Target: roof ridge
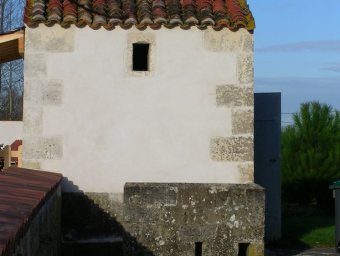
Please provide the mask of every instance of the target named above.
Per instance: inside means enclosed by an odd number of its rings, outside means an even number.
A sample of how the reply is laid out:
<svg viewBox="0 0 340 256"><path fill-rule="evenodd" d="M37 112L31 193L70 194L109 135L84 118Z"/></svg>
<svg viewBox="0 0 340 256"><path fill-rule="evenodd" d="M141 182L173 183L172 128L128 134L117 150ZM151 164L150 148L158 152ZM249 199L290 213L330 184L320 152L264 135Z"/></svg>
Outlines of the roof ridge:
<svg viewBox="0 0 340 256"><path fill-rule="evenodd" d="M125 28L129 28L135 26L139 29L143 29L149 27L153 29L157 29L163 26L169 28L178 26L185 29L195 26L202 30L211 25L216 31L226 27L233 30L244 27L251 32L255 27L254 19L245 0L93 0L49 0L47 5L46 0L26 0L24 19L25 24L29 26L34 26L41 23L46 24L59 24L65 28L73 24L80 27L87 26L94 28L103 27L107 29L112 29L118 26Z"/></svg>

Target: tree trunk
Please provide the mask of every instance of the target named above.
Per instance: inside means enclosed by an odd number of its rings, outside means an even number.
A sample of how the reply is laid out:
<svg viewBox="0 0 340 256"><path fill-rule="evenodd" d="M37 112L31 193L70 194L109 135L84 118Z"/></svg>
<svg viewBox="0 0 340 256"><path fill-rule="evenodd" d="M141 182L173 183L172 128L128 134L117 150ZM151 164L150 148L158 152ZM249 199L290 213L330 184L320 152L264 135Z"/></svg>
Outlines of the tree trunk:
<svg viewBox="0 0 340 256"><path fill-rule="evenodd" d="M0 0L0 9L1 7L0 14L0 33L1 35L4 31L4 10L5 0ZM0 93L1 95L2 79L2 63L0 63Z"/></svg>
<svg viewBox="0 0 340 256"><path fill-rule="evenodd" d="M9 104L8 109L9 107L8 112L8 116L9 120L12 120L12 113L13 97L13 85L12 83L13 79L12 74L13 76L13 72L12 68L13 66L12 62L10 62L10 66L9 83L8 95L9 99L8 100Z"/></svg>
<svg viewBox="0 0 340 256"><path fill-rule="evenodd" d="M16 60L16 61L4 63L0 63L0 120L22 120L22 110L23 82L23 60ZM0 33L4 33L23 26L23 17L24 4L25 0L0 0Z"/></svg>

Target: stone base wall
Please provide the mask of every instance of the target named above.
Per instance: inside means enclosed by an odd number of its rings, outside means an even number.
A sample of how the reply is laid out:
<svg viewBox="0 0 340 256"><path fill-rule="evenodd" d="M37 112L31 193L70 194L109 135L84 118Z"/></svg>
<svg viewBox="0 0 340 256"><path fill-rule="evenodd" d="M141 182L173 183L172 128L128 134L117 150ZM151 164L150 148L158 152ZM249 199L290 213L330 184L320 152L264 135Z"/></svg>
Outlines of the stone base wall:
<svg viewBox="0 0 340 256"><path fill-rule="evenodd" d="M56 256L61 255L61 190L60 185L57 190L43 206L35 217L31 222L28 230L20 240L20 242L13 256L42 256L52 255Z"/></svg>
<svg viewBox="0 0 340 256"><path fill-rule="evenodd" d="M108 194L90 193L85 195L70 193L65 194L64 201L68 204L63 215L67 217L67 222L64 226L64 234L72 239L83 237L87 239L94 234L98 237L105 236L123 236L124 250L124 255L160 255L164 256L171 255L195 255L216 256L221 255L240 256L245 255L260 256L264 255L264 189L255 184L201 184L167 183L126 183L123 204L116 196ZM87 229L78 218L75 223L71 218L77 218L76 211L87 212ZM76 210L77 206L82 208ZM70 209L75 212L71 213Z"/></svg>

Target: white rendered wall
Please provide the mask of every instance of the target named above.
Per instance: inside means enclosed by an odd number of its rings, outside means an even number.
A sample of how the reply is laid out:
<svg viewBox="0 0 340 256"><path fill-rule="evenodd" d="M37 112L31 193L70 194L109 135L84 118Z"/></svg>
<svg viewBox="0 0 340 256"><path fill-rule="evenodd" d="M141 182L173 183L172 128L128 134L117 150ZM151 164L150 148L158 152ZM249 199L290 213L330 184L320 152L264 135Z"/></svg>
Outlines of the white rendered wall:
<svg viewBox="0 0 340 256"><path fill-rule="evenodd" d="M252 124L252 103L244 105L233 102L224 104L224 99L217 99L217 86L233 86L241 92L250 88L252 93L252 77L244 80L240 74L241 65L239 56L248 50L245 56L252 56L252 49L244 49L246 39L252 43L252 36L246 30L217 32L210 29L203 31L193 28L186 30L178 28L140 31L134 28L127 30L119 28L109 31L104 29L94 30L87 27L80 29L73 27L64 29L57 26L49 27L42 25L34 29L26 28L25 73L24 134L24 166L60 172L83 191L121 193L125 182L163 182L242 183L252 181L253 159L237 156L233 159L215 156L212 152L212 138L247 137L252 141L253 135L251 129L246 130L243 134L237 133L233 127L233 115L239 111L247 113ZM130 71L131 41L149 37L152 44L151 71L146 73L138 73ZM42 148L38 153L35 148Z"/></svg>
<svg viewBox="0 0 340 256"><path fill-rule="evenodd" d="M0 144L9 145L10 145L16 140L22 140L23 136L23 122L21 121L0 121Z"/></svg>

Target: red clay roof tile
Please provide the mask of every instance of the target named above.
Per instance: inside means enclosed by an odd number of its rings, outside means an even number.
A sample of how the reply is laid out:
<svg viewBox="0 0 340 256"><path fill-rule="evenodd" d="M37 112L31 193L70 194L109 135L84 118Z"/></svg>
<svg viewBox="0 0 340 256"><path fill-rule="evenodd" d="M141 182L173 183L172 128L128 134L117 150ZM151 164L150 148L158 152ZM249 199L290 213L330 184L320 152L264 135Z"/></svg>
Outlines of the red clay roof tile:
<svg viewBox="0 0 340 256"><path fill-rule="evenodd" d="M48 200L58 187L63 175L55 173L18 168L11 167L0 173L0 255L13 255L15 247L27 231L29 227L29 224L36 215L45 202Z"/></svg>
<svg viewBox="0 0 340 256"><path fill-rule="evenodd" d="M10 145L12 146L10 146L12 151L18 151L18 147L22 145L22 140L16 140Z"/></svg>
<svg viewBox="0 0 340 256"><path fill-rule="evenodd" d="M231 29L236 29L243 26L251 32L255 27L255 23L246 0L63 0L26 0L26 4L24 16L24 21L27 25L32 26L41 23L49 24L56 23L66 27L72 24L79 26L87 25L93 28L103 27L110 29L118 25L124 28L128 28L134 25L140 29L147 27L158 28L162 25L169 28L176 26L187 28L191 26L196 26L201 29L210 26L216 29L227 27Z"/></svg>
<svg viewBox="0 0 340 256"><path fill-rule="evenodd" d="M18 157L11 157L11 161L14 162L18 162Z"/></svg>

